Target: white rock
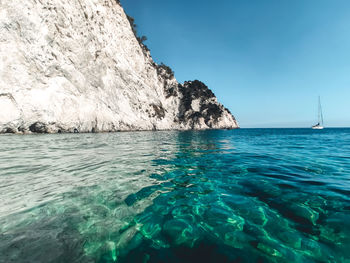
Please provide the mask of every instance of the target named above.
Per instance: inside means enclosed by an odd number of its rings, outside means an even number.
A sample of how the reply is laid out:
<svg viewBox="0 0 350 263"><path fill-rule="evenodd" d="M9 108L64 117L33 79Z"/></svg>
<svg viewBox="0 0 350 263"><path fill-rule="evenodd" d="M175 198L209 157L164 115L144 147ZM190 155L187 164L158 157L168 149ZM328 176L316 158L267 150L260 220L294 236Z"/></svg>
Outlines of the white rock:
<svg viewBox="0 0 350 263"><path fill-rule="evenodd" d="M148 51L142 48L133 34L130 24L121 6L114 1L90 0L40 0L0 0L0 132L69 132L78 131L83 132L100 131L173 129L238 128L235 118L217 102L215 98L196 98L190 103L193 109L185 112L181 110L185 101L192 100L192 97L183 93L176 79L168 74L153 61ZM207 110L207 117L192 115L193 112L205 111L203 104L213 103L222 109L222 113L216 115ZM37 124L45 129L36 130Z"/></svg>

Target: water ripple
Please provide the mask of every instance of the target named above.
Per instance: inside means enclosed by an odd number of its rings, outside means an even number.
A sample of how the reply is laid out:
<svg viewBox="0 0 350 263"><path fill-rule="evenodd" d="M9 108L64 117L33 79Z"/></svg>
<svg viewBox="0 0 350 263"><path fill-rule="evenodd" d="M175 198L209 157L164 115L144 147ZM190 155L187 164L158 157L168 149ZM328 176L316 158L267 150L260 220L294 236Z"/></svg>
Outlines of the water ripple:
<svg viewBox="0 0 350 263"><path fill-rule="evenodd" d="M350 254L350 129L326 129L322 131L303 129L243 129L231 131L176 132L136 132L132 133L16 136L0 135L0 262L203 262L350 262Z"/></svg>

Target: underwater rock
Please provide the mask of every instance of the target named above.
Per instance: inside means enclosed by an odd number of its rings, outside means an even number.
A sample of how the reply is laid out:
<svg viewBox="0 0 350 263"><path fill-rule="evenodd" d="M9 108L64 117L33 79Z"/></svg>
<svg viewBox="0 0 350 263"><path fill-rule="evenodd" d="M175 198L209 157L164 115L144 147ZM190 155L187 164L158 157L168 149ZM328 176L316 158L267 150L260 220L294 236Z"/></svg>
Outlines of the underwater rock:
<svg viewBox="0 0 350 263"><path fill-rule="evenodd" d="M316 257L320 257L322 255L321 248L317 241L315 241L311 239L303 238L301 244L301 249L305 254Z"/></svg>
<svg viewBox="0 0 350 263"><path fill-rule="evenodd" d="M177 245L186 244L186 245L193 246L194 243L196 239L193 228L189 223L182 219L171 219L173 220L168 220L163 226L162 231L171 241L172 242Z"/></svg>
<svg viewBox="0 0 350 263"><path fill-rule="evenodd" d="M151 222L144 224L141 228L141 232L144 237L150 239L152 239L159 234L161 230L161 226L159 224L155 224Z"/></svg>
<svg viewBox="0 0 350 263"><path fill-rule="evenodd" d="M264 243L258 243L257 248L263 252L268 255L276 258L277 257L282 257L282 254L275 248Z"/></svg>
<svg viewBox="0 0 350 263"><path fill-rule="evenodd" d="M244 248L245 244L248 243L249 239L243 232L239 231L235 231L231 232L227 232L224 237L224 243L235 248L240 249Z"/></svg>
<svg viewBox="0 0 350 263"><path fill-rule="evenodd" d="M138 224L131 227L126 230L120 235L118 240L116 244L116 248L117 252L116 253L117 257L120 255L125 255L131 250L135 248L142 243L143 238L141 234L139 233L140 225L139 226Z"/></svg>
<svg viewBox="0 0 350 263"><path fill-rule="evenodd" d="M304 219L311 223L311 224L315 226L317 221L319 217L319 213L314 210L311 208L301 204L295 204L291 205L289 209L290 209L292 213L299 217Z"/></svg>

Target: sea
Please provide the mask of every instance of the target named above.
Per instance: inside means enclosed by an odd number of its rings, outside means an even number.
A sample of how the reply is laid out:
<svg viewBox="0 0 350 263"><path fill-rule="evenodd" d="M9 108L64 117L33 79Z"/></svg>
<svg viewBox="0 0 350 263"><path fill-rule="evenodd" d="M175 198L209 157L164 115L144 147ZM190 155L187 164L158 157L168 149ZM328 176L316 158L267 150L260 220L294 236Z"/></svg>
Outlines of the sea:
<svg viewBox="0 0 350 263"><path fill-rule="evenodd" d="M248 129L226 130L129 132L90 134L0 135L0 263L16 262L82 262L164 262L168 263L209 262L350 262L350 128L327 128L323 130L301 129Z"/></svg>

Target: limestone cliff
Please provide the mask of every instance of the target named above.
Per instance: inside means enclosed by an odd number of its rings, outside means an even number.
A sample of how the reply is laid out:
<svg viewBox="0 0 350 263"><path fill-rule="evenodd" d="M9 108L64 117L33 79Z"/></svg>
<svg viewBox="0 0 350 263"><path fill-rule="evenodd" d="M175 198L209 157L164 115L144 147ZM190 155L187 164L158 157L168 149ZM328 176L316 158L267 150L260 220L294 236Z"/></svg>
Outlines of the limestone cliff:
<svg viewBox="0 0 350 263"><path fill-rule="evenodd" d="M67 132L95 132L129 130L199 129L218 128L238 128L237 123L231 113L219 103L214 95L203 83L196 81L179 84L172 73L165 67L154 62L149 53L137 40L122 7L116 0L0 0L0 133L9 132L38 132L42 133Z"/></svg>

